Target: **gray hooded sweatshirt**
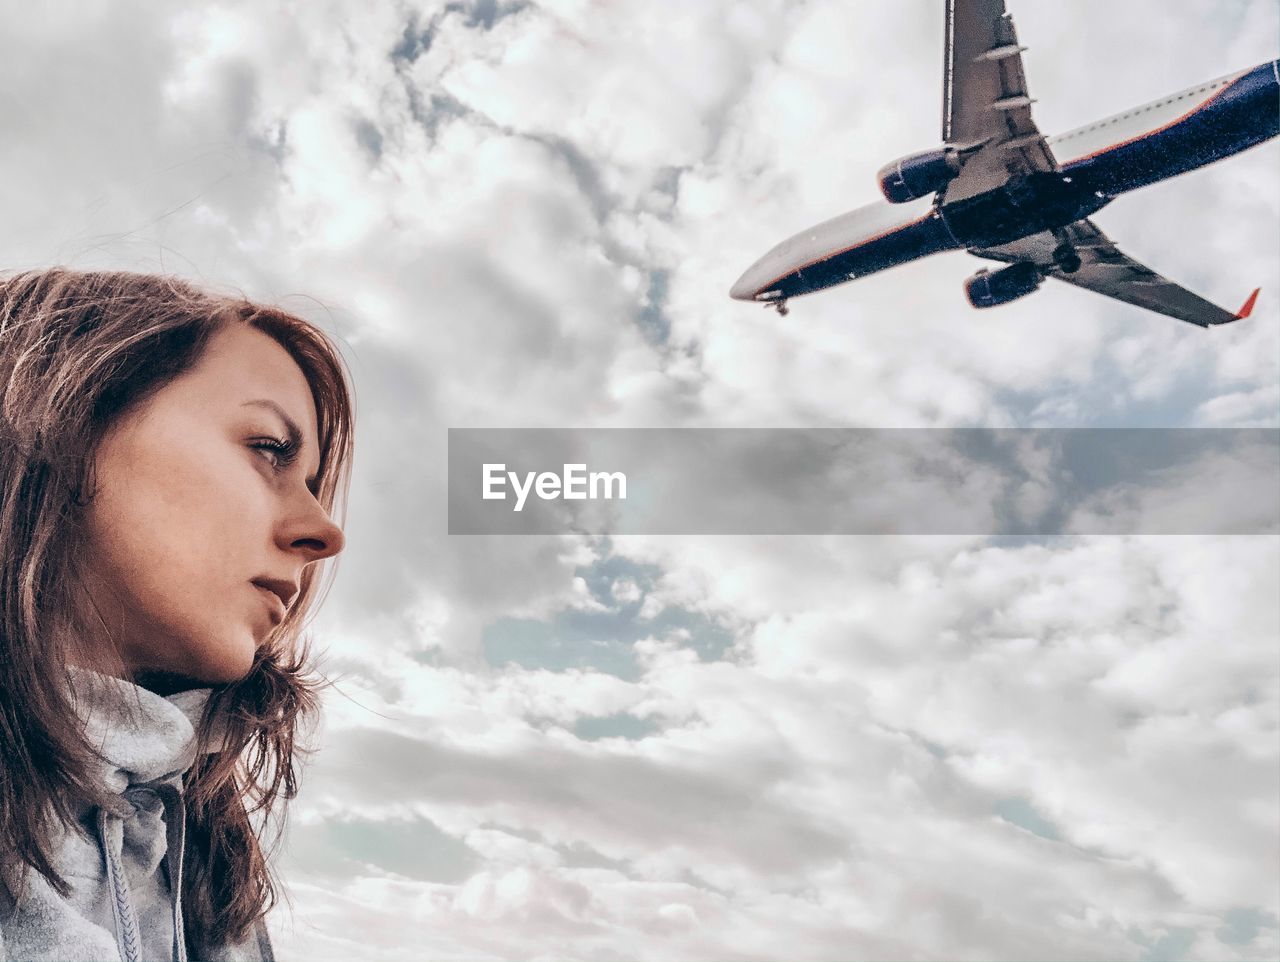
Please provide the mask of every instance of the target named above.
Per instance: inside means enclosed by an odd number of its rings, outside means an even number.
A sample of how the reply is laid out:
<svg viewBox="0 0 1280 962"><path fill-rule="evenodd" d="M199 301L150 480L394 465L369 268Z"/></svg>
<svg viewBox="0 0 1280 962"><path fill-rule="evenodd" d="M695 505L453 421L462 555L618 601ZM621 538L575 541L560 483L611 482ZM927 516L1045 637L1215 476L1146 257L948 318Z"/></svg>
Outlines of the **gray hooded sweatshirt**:
<svg viewBox="0 0 1280 962"><path fill-rule="evenodd" d="M92 773L111 802L77 813L87 838L69 828L54 842L53 863L72 889L69 898L62 898L40 874L28 870L20 902L16 905L0 891L0 962L188 962L180 897L185 843L185 808L181 780L196 756L195 728L212 690L198 689L163 697L128 682L72 669L77 709L84 721L89 742L102 756ZM203 962L270 962L274 959L265 928L260 921L244 942L212 949L200 955Z"/></svg>

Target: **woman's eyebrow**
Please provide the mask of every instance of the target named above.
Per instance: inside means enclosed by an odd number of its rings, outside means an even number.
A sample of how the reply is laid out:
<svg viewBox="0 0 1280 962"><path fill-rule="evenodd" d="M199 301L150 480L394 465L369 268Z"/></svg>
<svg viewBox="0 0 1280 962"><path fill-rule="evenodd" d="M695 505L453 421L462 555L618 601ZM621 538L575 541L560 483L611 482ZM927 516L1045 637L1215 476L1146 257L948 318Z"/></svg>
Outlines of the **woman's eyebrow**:
<svg viewBox="0 0 1280 962"><path fill-rule="evenodd" d="M255 406L264 407L274 412L281 420L285 426L289 442L296 448L301 449L303 443L301 430L297 424L276 401L268 399L254 399L242 403L242 406ZM305 479L306 486L315 494L316 492L316 475L313 474Z"/></svg>

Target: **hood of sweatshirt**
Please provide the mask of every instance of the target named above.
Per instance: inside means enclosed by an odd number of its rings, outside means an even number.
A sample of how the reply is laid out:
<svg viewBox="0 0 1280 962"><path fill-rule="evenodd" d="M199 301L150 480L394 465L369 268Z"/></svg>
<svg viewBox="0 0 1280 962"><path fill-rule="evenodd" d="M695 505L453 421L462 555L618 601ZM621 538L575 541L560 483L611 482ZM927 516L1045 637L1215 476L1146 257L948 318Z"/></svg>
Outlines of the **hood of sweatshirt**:
<svg viewBox="0 0 1280 962"><path fill-rule="evenodd" d="M0 915L0 962L10 959L117 959L122 962L187 961L181 896L186 815L182 779L197 757L196 728L212 691L206 687L163 697L130 682L80 669L71 669L75 712L83 722L87 743L98 753L89 770L103 797L101 806L86 806L77 815L82 834L68 828L55 851L55 865L73 889L67 899L58 895L42 877L32 872L21 904ZM260 925L247 946L231 947L215 956L230 959L271 959L271 950ZM215 730L214 751L221 744Z"/></svg>
<svg viewBox="0 0 1280 962"><path fill-rule="evenodd" d="M103 805L89 815L101 851L107 892L122 962L164 958L187 962L182 911L182 882L186 816L181 780L195 760L197 750L196 727L212 690L205 687L164 697L123 680L82 671L75 674L76 711L84 721L87 741L100 756L95 763L95 782L107 795Z"/></svg>
<svg viewBox="0 0 1280 962"><path fill-rule="evenodd" d="M196 728L211 694L211 688L200 688L163 696L124 680L72 667L74 708L84 724L87 741L100 756L93 766L97 784L109 795L122 796L133 786L175 783L179 785L196 758Z"/></svg>

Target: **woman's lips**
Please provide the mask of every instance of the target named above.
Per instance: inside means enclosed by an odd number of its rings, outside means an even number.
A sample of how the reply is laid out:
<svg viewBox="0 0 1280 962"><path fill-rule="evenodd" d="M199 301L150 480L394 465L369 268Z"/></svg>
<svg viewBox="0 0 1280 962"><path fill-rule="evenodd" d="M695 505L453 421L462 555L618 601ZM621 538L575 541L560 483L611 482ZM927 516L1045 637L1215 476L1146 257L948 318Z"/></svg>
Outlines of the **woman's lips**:
<svg viewBox="0 0 1280 962"><path fill-rule="evenodd" d="M281 623L284 619L287 612L287 609L283 600L278 594L269 588L259 584L253 584L258 591L268 602L271 611L273 622L277 624Z"/></svg>

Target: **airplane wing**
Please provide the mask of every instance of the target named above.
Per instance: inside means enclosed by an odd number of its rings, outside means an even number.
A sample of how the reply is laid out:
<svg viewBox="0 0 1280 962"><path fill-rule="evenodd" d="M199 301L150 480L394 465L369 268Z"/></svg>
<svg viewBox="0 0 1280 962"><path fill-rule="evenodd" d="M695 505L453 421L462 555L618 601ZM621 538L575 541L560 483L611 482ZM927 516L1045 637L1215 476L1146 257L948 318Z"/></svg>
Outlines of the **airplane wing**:
<svg viewBox="0 0 1280 962"><path fill-rule="evenodd" d="M1238 313L1231 313L1167 279L1125 254L1090 220L1084 219L1063 229L1058 236L1048 230L996 248L972 250L980 257L1011 263L1029 261L1038 265L1044 275L1168 316L1204 327L1227 323L1249 316L1259 292L1255 290ZM1067 273L1056 261L1055 254L1064 240L1076 250L1081 262L1078 271Z"/></svg>
<svg viewBox="0 0 1280 962"><path fill-rule="evenodd" d="M942 140L958 148L965 159L959 174L940 197L943 204L999 188L1013 175L1059 170L1049 146L1033 121L1022 64L1021 51L1012 19L1006 12L1004 0L947 0Z"/></svg>

